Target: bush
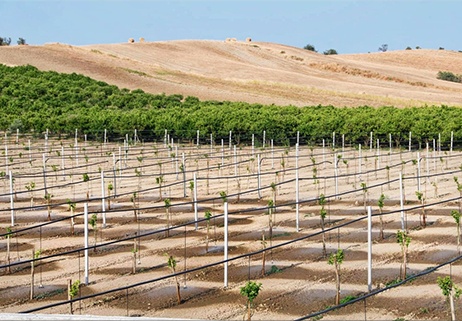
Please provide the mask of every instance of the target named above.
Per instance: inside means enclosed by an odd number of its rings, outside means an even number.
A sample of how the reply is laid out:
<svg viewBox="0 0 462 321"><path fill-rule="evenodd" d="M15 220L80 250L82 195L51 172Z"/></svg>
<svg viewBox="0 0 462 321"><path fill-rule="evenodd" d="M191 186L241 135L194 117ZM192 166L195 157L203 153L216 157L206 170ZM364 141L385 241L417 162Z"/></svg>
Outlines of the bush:
<svg viewBox="0 0 462 321"><path fill-rule="evenodd" d="M17 42L18 45L25 45L26 44L26 40L25 39L20 37Z"/></svg>
<svg viewBox="0 0 462 321"><path fill-rule="evenodd" d="M322 53L325 55L336 55L338 54L336 50L334 49L330 49L325 51Z"/></svg>
<svg viewBox="0 0 462 321"><path fill-rule="evenodd" d="M407 46L405 50L412 50L412 49L409 45L408 48ZM417 48L416 47L416 49L417 49Z"/></svg>
<svg viewBox="0 0 462 321"><path fill-rule="evenodd" d="M307 44L307 45L303 47L303 49L315 52L318 52L315 50L315 46L311 45L312 44Z"/></svg>
<svg viewBox="0 0 462 321"><path fill-rule="evenodd" d="M437 75L437 79L460 83L462 82L462 75L456 75L451 72L445 72L439 71Z"/></svg>
<svg viewBox="0 0 462 321"><path fill-rule="evenodd" d="M417 45L415 49L420 49L422 48L418 46Z"/></svg>
<svg viewBox="0 0 462 321"><path fill-rule="evenodd" d="M443 47L439 47L439 50L444 50L444 48Z"/></svg>
<svg viewBox="0 0 462 321"><path fill-rule="evenodd" d="M11 39L9 36L8 38L6 37L2 38L4 37L0 37L0 46L9 46L11 43Z"/></svg>

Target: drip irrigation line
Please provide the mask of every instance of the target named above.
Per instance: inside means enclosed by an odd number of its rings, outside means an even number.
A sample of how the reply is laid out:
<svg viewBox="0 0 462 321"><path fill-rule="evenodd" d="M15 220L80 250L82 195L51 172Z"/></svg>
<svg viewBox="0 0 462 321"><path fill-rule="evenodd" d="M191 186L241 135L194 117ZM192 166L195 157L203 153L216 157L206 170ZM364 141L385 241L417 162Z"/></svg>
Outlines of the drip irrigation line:
<svg viewBox="0 0 462 321"><path fill-rule="evenodd" d="M398 283L388 286L384 288L373 291L364 295L342 304L337 305L321 311L295 319L296 321L309 319L335 310L360 301L376 295L393 288L398 287L414 279L419 278L428 274L432 273L445 266L461 259L462 255L454 258L450 260L436 266L432 268L427 269L424 271L417 274L411 275L405 279Z"/></svg>

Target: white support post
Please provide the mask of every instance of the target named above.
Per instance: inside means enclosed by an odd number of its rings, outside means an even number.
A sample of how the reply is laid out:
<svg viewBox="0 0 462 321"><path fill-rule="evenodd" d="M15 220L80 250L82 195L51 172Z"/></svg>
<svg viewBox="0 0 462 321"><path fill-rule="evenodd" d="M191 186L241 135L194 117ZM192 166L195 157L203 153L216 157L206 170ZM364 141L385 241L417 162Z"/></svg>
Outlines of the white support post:
<svg viewBox="0 0 462 321"><path fill-rule="evenodd" d="M224 261L228 261L228 202L225 202L224 205ZM228 262L224 262L224 287L227 288L228 286Z"/></svg>
<svg viewBox="0 0 462 321"><path fill-rule="evenodd" d="M165 129L164 138L164 148L168 147L167 146L167 129Z"/></svg>
<svg viewBox="0 0 462 321"><path fill-rule="evenodd" d="M441 154L441 133L439 133L438 136L438 156L442 155Z"/></svg>
<svg viewBox="0 0 462 321"><path fill-rule="evenodd" d="M263 146L262 144L263 149L265 149L265 145L266 135L266 131L263 131L263 142L262 140Z"/></svg>
<svg viewBox="0 0 462 321"><path fill-rule="evenodd" d="M430 163L429 156L429 144L427 141L426 146L426 161L427 177L427 183L430 183L429 176L429 161Z"/></svg>
<svg viewBox="0 0 462 321"><path fill-rule="evenodd" d="M391 165L392 157L392 136L393 135L389 134L389 162Z"/></svg>
<svg viewBox="0 0 462 321"><path fill-rule="evenodd" d="M435 139L433 139L433 163L434 171L436 171L436 146Z"/></svg>
<svg viewBox="0 0 462 321"><path fill-rule="evenodd" d="M29 139L28 141L29 155L29 161L31 162L32 161L31 152L31 144Z"/></svg>
<svg viewBox="0 0 462 321"><path fill-rule="evenodd" d="M335 132L333 132L333 138L332 145L332 149L335 149Z"/></svg>
<svg viewBox="0 0 462 321"><path fill-rule="evenodd" d="M221 139L221 166L224 166L224 141L225 140Z"/></svg>
<svg viewBox="0 0 462 321"><path fill-rule="evenodd" d="M299 145L297 142L296 147L296 196L296 231L299 232L299 163Z"/></svg>
<svg viewBox="0 0 462 321"><path fill-rule="evenodd" d="M403 185L402 176L402 172L399 172L399 176L400 192L400 197L401 215L401 220L402 230L404 233L405 228L404 217L404 211L403 194Z"/></svg>
<svg viewBox="0 0 462 321"><path fill-rule="evenodd" d="M421 177L420 164L420 152L417 152L417 184L419 194L421 191L421 180L420 175Z"/></svg>
<svg viewBox="0 0 462 321"><path fill-rule="evenodd" d="M368 291L371 292L372 290L372 227L371 206L367 206L368 222Z"/></svg>
<svg viewBox="0 0 462 321"><path fill-rule="evenodd" d="M300 147L300 140L299 137L300 139L299 131L297 131L297 143Z"/></svg>
<svg viewBox="0 0 462 321"><path fill-rule="evenodd" d="M326 168L325 155L325 139L323 139L322 142L322 146L323 150L322 155L323 153L323 162L324 166L323 164L324 169Z"/></svg>
<svg viewBox="0 0 462 321"><path fill-rule="evenodd" d="M274 150L273 139L271 139L271 169L274 169Z"/></svg>
<svg viewBox="0 0 462 321"><path fill-rule="evenodd" d="M85 284L88 285L89 283L89 254L88 245L89 247L88 232L88 203L85 203L84 206L84 248L85 248L84 252L85 262L84 261L85 268L84 266L85 274Z"/></svg>
<svg viewBox="0 0 462 321"><path fill-rule="evenodd" d="M451 135L450 148L450 154L452 154L453 150L453 131L451 131Z"/></svg>
<svg viewBox="0 0 462 321"><path fill-rule="evenodd" d="M345 142L345 136L346 135L342 134L342 157L344 157Z"/></svg>
<svg viewBox="0 0 462 321"><path fill-rule="evenodd" d="M87 151L87 134L85 134L84 137L84 149L85 149L84 153L86 156L87 152L86 149Z"/></svg>
<svg viewBox="0 0 462 321"><path fill-rule="evenodd" d="M65 161L64 152L64 148L62 145L61 150L62 166L62 173L63 177L62 180L65 181Z"/></svg>
<svg viewBox="0 0 462 321"><path fill-rule="evenodd" d="M17 127L16 134L16 144L19 144L19 130Z"/></svg>
<svg viewBox="0 0 462 321"><path fill-rule="evenodd" d="M45 135L45 140L44 145L45 143L44 149L46 153L48 150L47 145L48 147L48 134Z"/></svg>
<svg viewBox="0 0 462 321"><path fill-rule="evenodd" d="M210 134L210 156L214 155L213 154L213 134Z"/></svg>
<svg viewBox="0 0 462 321"><path fill-rule="evenodd" d="M175 158L174 162L175 160L175 166L176 178L178 181L179 177L179 173L178 158L179 154L178 156L178 146L175 146L175 157L173 158Z"/></svg>
<svg viewBox="0 0 462 321"><path fill-rule="evenodd" d="M197 131L196 146L198 148L199 148L200 134L199 136L200 132L198 129Z"/></svg>
<svg viewBox="0 0 462 321"><path fill-rule="evenodd" d="M412 136L412 132L409 132L409 152L411 152L411 148Z"/></svg>
<svg viewBox="0 0 462 321"><path fill-rule="evenodd" d="M117 195L117 185L116 168L116 164L115 155L116 154L112 153L113 159L113 173L114 189L114 194L113 196L114 200Z"/></svg>
<svg viewBox="0 0 462 321"><path fill-rule="evenodd" d="M43 174L44 184L45 196L47 196L48 195L46 181L47 180L46 177L46 163L45 154L46 153L42 154L43 166Z"/></svg>
<svg viewBox="0 0 462 321"><path fill-rule="evenodd" d="M359 155L358 159L359 167L359 181L362 181L362 173L361 175L362 169L362 163L361 148L361 144L359 144Z"/></svg>
<svg viewBox="0 0 462 321"><path fill-rule="evenodd" d="M106 148L107 138L107 129L105 129L104 132L104 148Z"/></svg>
<svg viewBox="0 0 462 321"><path fill-rule="evenodd" d="M235 175L237 179L237 171L238 173L237 167L238 165L237 158L236 145L234 145L234 161Z"/></svg>
<svg viewBox="0 0 462 321"><path fill-rule="evenodd" d="M229 134L229 149L231 152L232 146L232 132L230 129Z"/></svg>
<svg viewBox="0 0 462 321"><path fill-rule="evenodd" d="M79 165L78 150L77 132L77 128L76 130L75 143L75 150L76 164L77 168Z"/></svg>
<svg viewBox="0 0 462 321"><path fill-rule="evenodd" d="M257 157L257 163L258 167L257 168L258 170L257 175L258 175L257 179L258 183L258 196L260 200L262 198L261 193L261 176L260 159L260 154L258 154Z"/></svg>
<svg viewBox="0 0 462 321"><path fill-rule="evenodd" d="M337 157L337 153L335 153L334 156L334 167L335 185L335 199L337 200L339 199L338 194L338 174Z"/></svg>
<svg viewBox="0 0 462 321"><path fill-rule="evenodd" d="M380 168L380 141L381 140L377 139L377 146L376 146L378 161L378 168Z"/></svg>
<svg viewBox="0 0 462 321"><path fill-rule="evenodd" d="M170 134L167 134L167 148L168 146L169 144L170 146ZM128 144L128 134L127 136L127 146Z"/></svg>
<svg viewBox="0 0 462 321"><path fill-rule="evenodd" d="M254 155L254 134L252 134L252 158Z"/></svg>
<svg viewBox="0 0 462 321"><path fill-rule="evenodd" d="M183 183L184 191L184 195L185 199L187 197L186 190L186 170L185 159L185 155L186 154L182 153L182 164L183 168L182 173L183 171Z"/></svg>
<svg viewBox="0 0 462 321"><path fill-rule="evenodd" d="M11 217L11 226L13 227L15 222L14 219L14 205L13 188L13 180L12 173L10 170L8 174L9 176L10 194L10 199Z"/></svg>
<svg viewBox="0 0 462 321"><path fill-rule="evenodd" d="M6 169L5 173L9 174L9 167L8 163L9 165L8 152L8 148L7 133L5 133L5 161Z"/></svg>
<svg viewBox="0 0 462 321"><path fill-rule="evenodd" d="M373 133L371 130L370 135L370 151L372 154L373 139Z"/></svg>
<svg viewBox="0 0 462 321"><path fill-rule="evenodd" d="M105 190L104 175L104 171L101 171L101 181L102 199L101 197L102 203L102 208L103 224L103 228L106 228L106 215L105 194Z"/></svg>
<svg viewBox="0 0 462 321"><path fill-rule="evenodd" d="M137 137L137 129L135 129L134 132L134 146L136 146L138 138Z"/></svg>
<svg viewBox="0 0 462 321"><path fill-rule="evenodd" d="M194 204L194 208L195 226L195 230L199 229L198 228L198 213L197 194L197 176L196 172L194 172L193 177L194 191L193 189Z"/></svg>

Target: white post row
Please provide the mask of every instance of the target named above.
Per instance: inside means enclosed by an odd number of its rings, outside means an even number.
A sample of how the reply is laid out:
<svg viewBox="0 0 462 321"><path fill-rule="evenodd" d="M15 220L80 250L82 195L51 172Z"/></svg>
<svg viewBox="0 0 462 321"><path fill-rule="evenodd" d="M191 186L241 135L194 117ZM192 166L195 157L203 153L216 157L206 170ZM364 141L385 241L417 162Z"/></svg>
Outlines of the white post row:
<svg viewBox="0 0 462 321"><path fill-rule="evenodd" d="M429 161L430 163L429 156L429 144L427 141L426 146L426 158L427 156L426 160L427 176L427 183L430 183L429 176Z"/></svg>
<svg viewBox="0 0 462 321"><path fill-rule="evenodd" d="M371 206L367 206L368 222L368 292L372 292L372 227Z"/></svg>
<svg viewBox="0 0 462 321"><path fill-rule="evenodd" d="M420 175L421 177L420 168L420 152L417 152L417 184L419 194L421 191L421 180Z"/></svg>
<svg viewBox="0 0 462 321"><path fill-rule="evenodd" d="M64 152L64 148L62 145L61 150L62 166L62 176L63 176L62 180L65 181L65 163Z"/></svg>
<svg viewBox="0 0 462 321"><path fill-rule="evenodd" d="M265 149L265 145L266 135L266 131L263 131L263 142L261 143L263 143L262 147L264 148L262 149Z"/></svg>
<svg viewBox="0 0 462 321"><path fill-rule="evenodd" d="M335 186L335 199L337 200L339 199L338 194L338 174L337 157L337 153L335 153L334 156L334 168Z"/></svg>
<svg viewBox="0 0 462 321"><path fill-rule="evenodd" d="M227 261L228 259L228 202L225 202L224 205L224 260ZM228 286L228 262L224 262L224 287L227 288Z"/></svg>
<svg viewBox="0 0 462 321"><path fill-rule="evenodd" d="M114 200L117 194L117 185L116 181L117 183L116 170L116 164L115 155L116 154L112 153L113 157L113 172L114 188L114 194L113 196Z"/></svg>
<svg viewBox="0 0 462 321"><path fill-rule="evenodd" d="M194 208L195 226L195 230L199 229L198 228L198 213L197 194L197 175L195 171L193 174L193 180L194 188L193 192L194 202Z"/></svg>
<svg viewBox="0 0 462 321"><path fill-rule="evenodd" d="M106 213L105 208L106 210L105 201L105 192L104 175L104 171L101 171L101 181L102 199L101 197L102 204L102 208L103 224L103 228L106 228Z"/></svg>
<svg viewBox="0 0 462 321"><path fill-rule="evenodd" d="M8 163L9 165L8 154L8 148L7 137L7 133L5 133L5 159L6 169L5 173L9 174L9 168Z"/></svg>
<svg viewBox="0 0 462 321"><path fill-rule="evenodd" d="M229 149L231 152L232 146L232 132L230 129L229 134Z"/></svg>
<svg viewBox="0 0 462 321"><path fill-rule="evenodd" d="M399 175L400 193L400 198L401 216L401 220L402 230L404 233L405 229L404 214L403 193L402 176L402 172L400 170Z"/></svg>
<svg viewBox="0 0 462 321"><path fill-rule="evenodd" d="M296 199L296 231L299 232L299 145L297 142L296 147L296 195L295 193Z"/></svg>
<svg viewBox="0 0 462 321"><path fill-rule="evenodd" d="M185 159L185 155L186 154L182 153L182 160L183 172L182 170L183 174L183 183L184 191L184 195L185 199L187 197L186 190L186 172Z"/></svg>
<svg viewBox="0 0 462 321"><path fill-rule="evenodd" d="M436 171L436 146L435 139L433 139L433 163L434 171Z"/></svg>
<svg viewBox="0 0 462 321"><path fill-rule="evenodd" d="M10 193L10 198L11 216L11 226L13 227L15 222L14 221L14 206L13 189L13 180L12 173L10 170L8 173L9 177Z"/></svg>
<svg viewBox="0 0 462 321"><path fill-rule="evenodd" d="M88 239L88 211L88 203L84 203L84 249L85 247L84 254L85 259L84 264L85 268L84 266L85 273L84 271L85 279L85 284L88 285L89 283L89 252L88 248L89 244Z"/></svg>
<svg viewBox="0 0 462 321"><path fill-rule="evenodd" d="M258 196L260 200L262 198L261 193L261 177L260 158L260 154L258 154L257 157L257 174L258 192Z"/></svg>
<svg viewBox="0 0 462 321"><path fill-rule="evenodd" d="M79 130L75 129L75 145L74 143L76 160L76 165L79 166L78 151L78 140L77 135L78 131Z"/></svg>
<svg viewBox="0 0 462 321"><path fill-rule="evenodd" d="M273 139L271 139L271 169L274 169L274 150Z"/></svg>

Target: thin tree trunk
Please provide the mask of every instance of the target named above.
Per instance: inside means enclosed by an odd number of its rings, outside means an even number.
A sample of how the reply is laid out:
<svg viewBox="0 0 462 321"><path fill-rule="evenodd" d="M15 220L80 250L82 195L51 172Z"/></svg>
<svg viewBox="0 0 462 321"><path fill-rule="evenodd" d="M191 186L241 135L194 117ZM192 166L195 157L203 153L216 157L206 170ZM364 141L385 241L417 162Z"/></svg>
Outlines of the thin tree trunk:
<svg viewBox="0 0 462 321"><path fill-rule="evenodd" d="M7 236L7 259L8 263L7 272L9 274L11 274L11 267L9 266L11 262L10 253L10 236Z"/></svg>
<svg viewBox="0 0 462 321"><path fill-rule="evenodd" d="M262 263L262 276L265 276L265 267L266 255L266 251L263 251L262 256L263 254ZM263 230L262 233L262 241L263 249L266 249L265 239L265 235Z"/></svg>
<svg viewBox="0 0 462 321"><path fill-rule="evenodd" d="M34 272L35 274L34 267L34 261L32 261L31 264L31 276L30 293L30 300L33 300L34 296ZM34 255L35 253L34 249L32 249L32 259L34 259Z"/></svg>
<svg viewBox="0 0 462 321"><path fill-rule="evenodd" d="M379 207L380 217L380 234L381 240L384 240L383 225L382 209L382 208Z"/></svg>
<svg viewBox="0 0 462 321"><path fill-rule="evenodd" d="M167 227L166 232L166 237L169 237L169 211L167 207L166 212L166 221L167 225L166 223Z"/></svg>
<svg viewBox="0 0 462 321"><path fill-rule="evenodd" d="M426 226L426 217L424 204L424 200L422 198L422 210L423 224L424 229Z"/></svg>
<svg viewBox="0 0 462 321"><path fill-rule="evenodd" d="M47 216L48 221L51 221L51 211L50 204L50 200L47 199L47 204L48 218Z"/></svg>
<svg viewBox="0 0 462 321"><path fill-rule="evenodd" d="M72 300L71 291L72 284L72 280L70 279L68 279L68 300ZM72 316L73 312L73 305L71 301L70 303L70 307L69 305L70 310L69 312Z"/></svg>
<svg viewBox="0 0 462 321"><path fill-rule="evenodd" d="M407 259L407 255L405 245L403 245L403 275L402 280L405 280L406 279Z"/></svg>
<svg viewBox="0 0 462 321"><path fill-rule="evenodd" d="M324 224L324 219L325 218L321 217L321 221L322 233L323 231L322 235L323 249L323 255L325 258L326 254L326 246L325 241Z"/></svg>
<svg viewBox="0 0 462 321"><path fill-rule="evenodd" d="M248 307L247 320L250 321L251 319L251 303L249 299L248 302Z"/></svg>
<svg viewBox="0 0 462 321"><path fill-rule="evenodd" d="M178 281L177 276L175 276L176 287L177 291L178 304L181 304L180 286L180 285ZM176 273L174 268L172 268L174 274Z"/></svg>
<svg viewBox="0 0 462 321"><path fill-rule="evenodd" d="M206 243L206 253L208 253L209 239L209 231L210 223L211 222L207 221L207 228Z"/></svg>
<svg viewBox="0 0 462 321"><path fill-rule="evenodd" d="M449 295L450 304L451 312L451 320L454 321L456 320L455 315L454 298L454 289L452 288Z"/></svg>
<svg viewBox="0 0 462 321"><path fill-rule="evenodd" d="M336 288L337 292L336 293L336 305L339 305L340 297L340 276L338 263L339 262L335 261L336 280L337 285Z"/></svg>

